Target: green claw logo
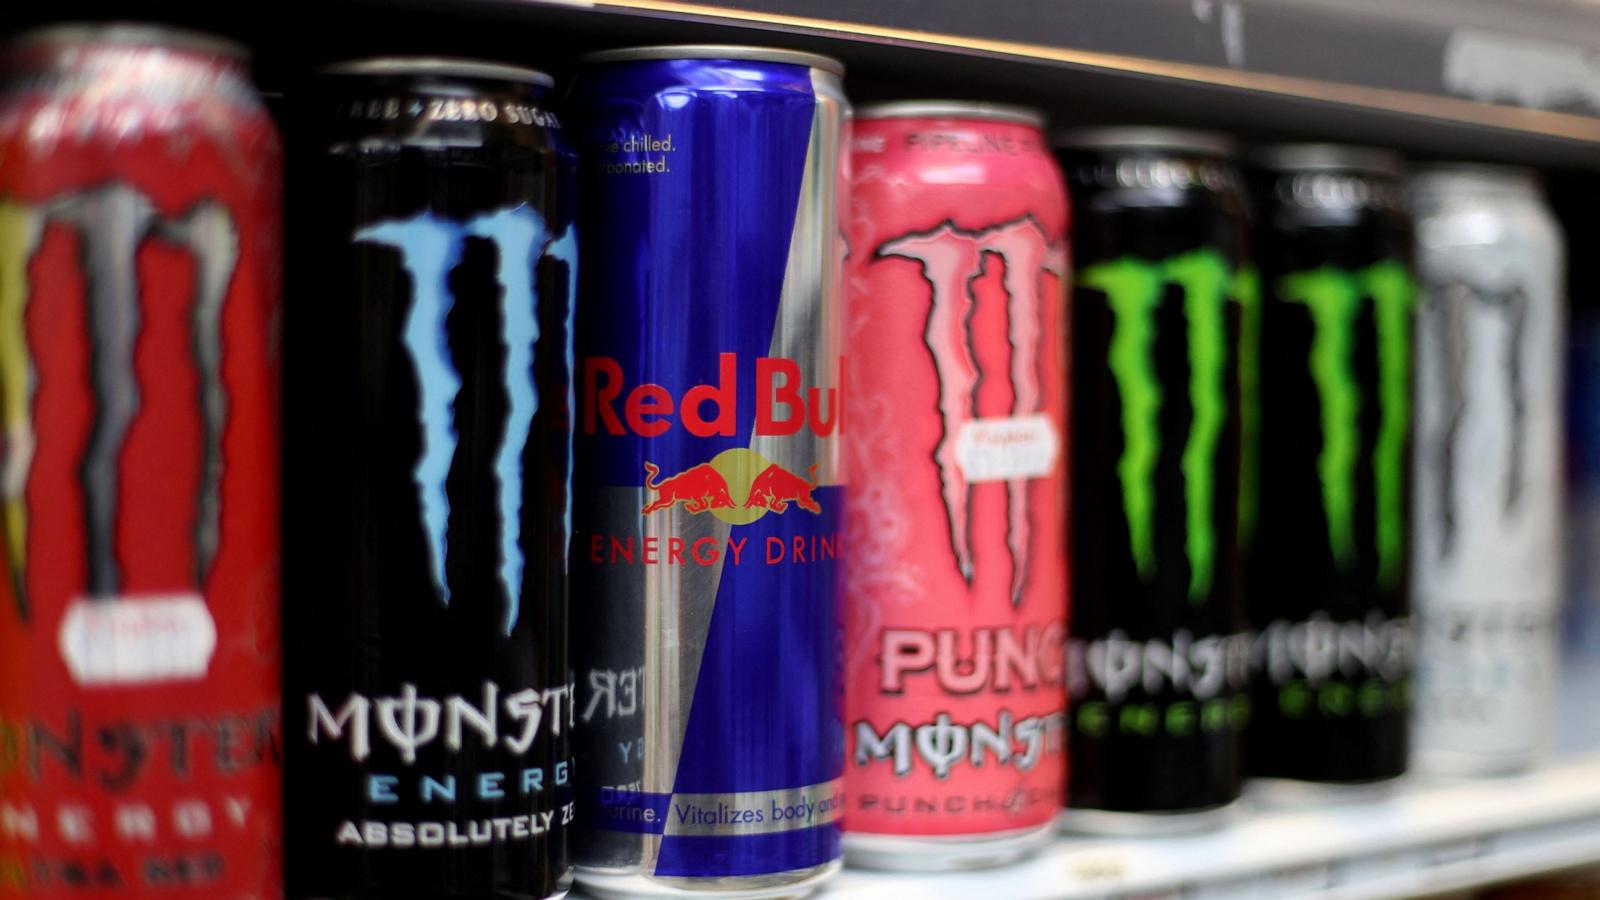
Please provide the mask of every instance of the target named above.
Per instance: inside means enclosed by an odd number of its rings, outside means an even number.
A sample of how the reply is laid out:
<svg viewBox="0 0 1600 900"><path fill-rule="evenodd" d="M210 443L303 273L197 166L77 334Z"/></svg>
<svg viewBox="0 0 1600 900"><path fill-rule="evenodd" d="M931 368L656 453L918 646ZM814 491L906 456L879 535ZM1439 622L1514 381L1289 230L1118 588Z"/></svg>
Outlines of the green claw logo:
<svg viewBox="0 0 1600 900"><path fill-rule="evenodd" d="M1120 395L1124 448L1118 467L1133 558L1142 578L1152 578L1155 566L1155 469L1161 449L1160 412L1165 398L1155 365L1156 315L1168 283L1183 290L1190 372L1189 399L1193 414L1181 462L1185 482L1186 550L1190 566L1189 599L1200 603L1210 591L1215 568L1214 493L1213 472L1215 455L1227 413L1227 367L1228 345L1226 303L1231 292L1245 308L1247 322L1253 303L1242 291L1253 283L1245 273L1235 273L1223 255L1213 249L1199 249L1156 263L1129 256L1091 266L1081 274L1080 284L1103 292L1115 319L1107 359Z"/></svg>
<svg viewBox="0 0 1600 900"><path fill-rule="evenodd" d="M1278 281L1278 292L1284 300L1306 305L1315 328L1308 363L1320 401L1323 443L1317 462L1331 551L1339 565L1349 567L1355 558L1354 487L1361 438L1360 417L1363 401L1353 365L1354 329L1365 299L1372 299L1378 344L1380 422L1373 462L1377 511L1378 579L1390 587L1399 579L1403 547L1405 446L1410 416L1410 329L1416 287L1408 269L1396 260L1384 260L1354 273L1331 266L1291 274Z"/></svg>
<svg viewBox="0 0 1600 900"><path fill-rule="evenodd" d="M1232 286L1232 297L1241 307L1239 359L1241 463L1239 498L1238 536L1242 546L1248 546L1254 537L1258 505L1260 408L1260 351L1262 320L1262 293L1258 271L1252 266L1247 265L1236 272Z"/></svg>

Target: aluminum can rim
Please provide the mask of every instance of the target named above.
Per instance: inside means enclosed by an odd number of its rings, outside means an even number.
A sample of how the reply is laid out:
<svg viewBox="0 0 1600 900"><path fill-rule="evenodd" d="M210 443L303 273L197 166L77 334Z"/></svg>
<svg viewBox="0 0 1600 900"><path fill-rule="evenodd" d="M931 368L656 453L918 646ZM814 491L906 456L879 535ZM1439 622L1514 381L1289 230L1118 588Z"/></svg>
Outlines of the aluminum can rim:
<svg viewBox="0 0 1600 900"><path fill-rule="evenodd" d="M1038 109L1016 105L975 101L929 99L888 101L860 106L855 111L855 120L907 118L920 117L965 119L1014 123L1043 128L1047 116Z"/></svg>
<svg viewBox="0 0 1600 900"><path fill-rule="evenodd" d="M1194 152L1225 158L1232 158L1238 152L1235 142L1226 135L1216 132L1192 129L1132 125L1065 129L1053 134L1053 143L1059 148L1073 150L1109 151L1145 149Z"/></svg>
<svg viewBox="0 0 1600 900"><path fill-rule="evenodd" d="M1404 161L1400 155L1385 149L1367 146L1324 143L1294 143L1267 146L1256 150L1250 157L1255 164L1266 169L1282 171L1351 171L1398 178L1404 171Z"/></svg>
<svg viewBox="0 0 1600 900"><path fill-rule="evenodd" d="M1510 192L1538 196L1543 194L1542 184L1534 170L1525 167L1466 162L1451 162L1426 165L1410 179L1410 188L1414 193L1428 195L1463 192L1476 193L1492 192L1499 193Z"/></svg>
<svg viewBox="0 0 1600 900"><path fill-rule="evenodd" d="M584 65L656 60L691 59L722 59L773 62L795 64L823 70L842 77L846 69L842 62L834 58L820 54L789 49L746 45L695 44L617 48L585 54L578 58L578 62Z"/></svg>
<svg viewBox="0 0 1600 900"><path fill-rule="evenodd" d="M554 78L539 70L502 63L450 57L418 56L380 56L343 61L321 67L318 72L330 75L374 76L393 75L426 76L430 75L527 83L549 88L554 87Z"/></svg>
<svg viewBox="0 0 1600 900"><path fill-rule="evenodd" d="M242 62L249 62L251 53L243 44L230 39L190 29L139 22L114 22L98 23L70 22L48 25L25 31L3 42L6 49L64 44L102 44L161 47L222 56Z"/></svg>

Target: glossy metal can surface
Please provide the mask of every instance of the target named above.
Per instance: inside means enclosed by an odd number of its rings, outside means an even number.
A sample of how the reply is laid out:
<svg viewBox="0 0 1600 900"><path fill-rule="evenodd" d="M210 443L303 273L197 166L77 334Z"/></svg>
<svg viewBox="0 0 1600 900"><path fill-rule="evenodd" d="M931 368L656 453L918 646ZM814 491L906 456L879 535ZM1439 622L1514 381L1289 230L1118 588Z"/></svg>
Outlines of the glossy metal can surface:
<svg viewBox="0 0 1600 900"><path fill-rule="evenodd" d="M1451 773L1512 771L1533 765L1547 745L1553 729L1562 566L1562 443L1565 275L1563 237L1532 174L1484 166L1442 166L1425 170L1411 182L1417 225L1419 296L1417 331L1415 538L1414 568L1419 644L1413 754L1419 769Z"/></svg>
<svg viewBox="0 0 1600 900"><path fill-rule="evenodd" d="M1072 694L1069 793L1063 826L1088 831L1167 831L1208 826L1240 791L1242 734L1250 710L1246 687L1248 648L1241 611L1241 434L1250 429L1257 295L1246 261L1247 211L1243 187L1226 140L1206 133L1127 127L1063 134L1063 154L1075 213L1072 402L1074 443L1072 523L1074 575L1069 681Z"/></svg>
<svg viewBox="0 0 1600 900"><path fill-rule="evenodd" d="M1253 552L1248 605L1254 631L1253 712L1247 756L1251 776L1357 784L1397 776L1405 770L1414 638L1410 609L1409 522L1414 282L1410 220L1397 181L1400 163L1386 152L1327 145L1293 145L1264 151L1258 189L1258 255L1263 291L1260 509Z"/></svg>
<svg viewBox="0 0 1600 900"><path fill-rule="evenodd" d="M847 275L847 383L852 391L847 576L847 852L858 865L921 870L1000 864L1041 843L1060 805L1065 778L1066 482L1066 309L1068 209L1061 174L1040 129L1037 113L985 104L908 102L864 109L853 124Z"/></svg>
<svg viewBox="0 0 1600 900"><path fill-rule="evenodd" d="M849 421L840 357L837 193L844 103L837 65L820 57L750 48L684 47L602 53L581 70L571 97L585 168L582 224L587 237L578 322L578 394L573 561L581 827L577 845L578 878L589 891L628 896L715 890L725 896L777 896L804 892L837 867L842 796L840 613L845 494L839 447Z"/></svg>
<svg viewBox="0 0 1600 900"><path fill-rule="evenodd" d="M22 38L0 52L0 416L3 420L4 577L0 585L0 896L32 898L272 898L280 895L277 341L280 259L280 151L275 129L256 99L241 52L205 37L135 26L57 27Z"/></svg>
<svg viewBox="0 0 1600 900"><path fill-rule="evenodd" d="M530 70L463 60L382 59L337 65L313 81L291 140L291 301L287 307L286 429L287 877L292 898L543 898L569 887L568 838L575 811L569 743L574 716L566 647L571 419L571 327L576 269L576 161L547 102L548 78Z"/></svg>

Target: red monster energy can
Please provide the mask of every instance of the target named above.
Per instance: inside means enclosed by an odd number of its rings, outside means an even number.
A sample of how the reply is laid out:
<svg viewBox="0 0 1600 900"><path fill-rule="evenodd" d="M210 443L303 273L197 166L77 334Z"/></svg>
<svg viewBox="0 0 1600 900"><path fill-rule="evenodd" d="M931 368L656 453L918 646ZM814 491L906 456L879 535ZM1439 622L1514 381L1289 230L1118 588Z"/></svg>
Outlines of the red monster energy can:
<svg viewBox="0 0 1600 900"><path fill-rule="evenodd" d="M242 50L210 38L144 26L54 27L23 36L0 52L0 497L0 898L269 898L280 894L277 344L279 288L279 143L249 81Z"/></svg>
<svg viewBox="0 0 1600 900"><path fill-rule="evenodd" d="M862 109L854 126L847 273L847 382L854 391L847 535L847 854L858 864L886 868L965 868L1002 863L1040 844L1060 804L1065 782L1065 625L1067 601L1065 542L1065 317L1067 204L1063 182L1033 112L990 104L909 102Z"/></svg>

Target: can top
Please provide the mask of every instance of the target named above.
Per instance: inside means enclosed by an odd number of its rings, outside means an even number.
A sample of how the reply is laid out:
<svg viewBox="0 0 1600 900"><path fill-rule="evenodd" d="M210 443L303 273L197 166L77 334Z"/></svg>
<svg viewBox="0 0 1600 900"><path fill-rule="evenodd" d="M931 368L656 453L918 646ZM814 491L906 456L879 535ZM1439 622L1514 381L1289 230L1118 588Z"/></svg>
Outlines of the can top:
<svg viewBox="0 0 1600 900"><path fill-rule="evenodd" d="M579 57L580 64L598 64L633 61L687 59L723 59L760 61L792 64L816 68L841 76L845 70L842 62L824 55L787 49L737 45L693 44L620 48L590 53Z"/></svg>
<svg viewBox="0 0 1600 900"><path fill-rule="evenodd" d="M1509 192L1537 196L1542 195L1542 187L1537 175L1529 168L1476 163L1441 163L1424 166L1411 180L1411 189L1418 194Z"/></svg>
<svg viewBox="0 0 1600 900"><path fill-rule="evenodd" d="M375 57L339 62L322 67L320 71L327 74L380 76L385 75L432 75L529 83L549 88L554 86L554 79L546 73L533 69L493 62L443 57Z"/></svg>
<svg viewBox="0 0 1600 900"><path fill-rule="evenodd" d="M943 100L902 100L870 104L857 108L855 116L856 120L917 117L969 119L1004 122L1043 127L1047 117L1042 111L1015 105L975 101Z"/></svg>
<svg viewBox="0 0 1600 900"><path fill-rule="evenodd" d="M1100 150L1147 149L1182 151L1222 157L1232 157L1236 151L1236 144L1226 135L1208 131L1152 126L1113 126L1109 127L1076 128L1059 131L1054 135L1055 146L1067 149Z"/></svg>
<svg viewBox="0 0 1600 900"><path fill-rule="evenodd" d="M1395 177L1402 173L1405 164L1399 154L1383 149L1363 146L1317 143L1277 145L1261 148L1252 155L1253 161L1261 167L1274 170L1353 171Z"/></svg>
<svg viewBox="0 0 1600 900"><path fill-rule="evenodd" d="M107 22L103 23L60 23L25 31L2 43L8 49L88 44L163 47L222 57L244 62L251 58L246 46L232 40L205 33L162 25L128 22Z"/></svg>

